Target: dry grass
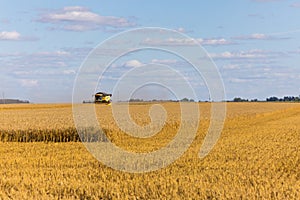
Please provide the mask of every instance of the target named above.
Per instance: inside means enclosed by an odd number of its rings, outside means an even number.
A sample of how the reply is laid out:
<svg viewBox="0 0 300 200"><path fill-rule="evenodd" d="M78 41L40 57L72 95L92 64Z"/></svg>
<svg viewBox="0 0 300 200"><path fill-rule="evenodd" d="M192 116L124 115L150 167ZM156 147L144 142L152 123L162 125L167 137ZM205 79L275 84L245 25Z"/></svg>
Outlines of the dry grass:
<svg viewBox="0 0 300 200"><path fill-rule="evenodd" d="M174 163L166 168L153 172L141 174L133 174L117 171L105 166L95 159L76 138L71 106L66 104L60 105L0 105L0 135L18 138L9 140L1 136L0 151L1 156L0 169L0 199L97 199L101 198L106 199L209 199L300 199L300 105L295 103L229 103L226 123L220 139L211 153L202 160L198 158L198 153L209 123L210 104L201 102L200 107L201 115L200 126L195 140L187 152ZM167 124L162 131L153 138L145 139L137 139L124 134L116 125L112 119L111 111L109 106L97 105L98 119L110 139L119 146L134 151L145 152L157 149L169 142L178 128L180 121L178 104L165 102L164 107L168 112ZM139 124L149 124L149 117L146 113L151 105L131 105L130 110L133 119ZM31 132L36 133L31 135L32 139L21 142L6 142L16 141ZM73 137L67 140L68 130ZM55 131L50 138L51 131Z"/></svg>

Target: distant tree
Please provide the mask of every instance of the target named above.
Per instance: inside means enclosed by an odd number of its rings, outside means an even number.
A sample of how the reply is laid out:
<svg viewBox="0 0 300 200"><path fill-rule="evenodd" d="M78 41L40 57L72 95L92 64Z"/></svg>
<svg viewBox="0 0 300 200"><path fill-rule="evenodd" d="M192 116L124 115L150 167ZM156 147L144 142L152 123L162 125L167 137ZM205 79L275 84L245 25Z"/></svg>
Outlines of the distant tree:
<svg viewBox="0 0 300 200"><path fill-rule="evenodd" d="M272 102L279 101L279 98L274 96L272 97L266 98L266 101L268 101Z"/></svg>
<svg viewBox="0 0 300 200"><path fill-rule="evenodd" d="M190 100L188 98L184 98L179 101L183 102L188 102Z"/></svg>
<svg viewBox="0 0 300 200"><path fill-rule="evenodd" d="M291 96L285 96L283 99L283 101L288 101L286 102L295 101L295 97Z"/></svg>
<svg viewBox="0 0 300 200"><path fill-rule="evenodd" d="M0 102L0 104L12 104L27 103L25 104L30 103L28 100L25 100L13 99L1 99Z"/></svg>
<svg viewBox="0 0 300 200"><path fill-rule="evenodd" d="M236 97L232 100L235 102L241 102L243 100L239 97Z"/></svg>
<svg viewBox="0 0 300 200"><path fill-rule="evenodd" d="M272 97L266 98L266 101L275 102L279 101L280 102L298 102L300 101L300 97L290 96L284 96L283 98L279 98L274 96Z"/></svg>
<svg viewBox="0 0 300 200"><path fill-rule="evenodd" d="M145 100L141 99L135 99L133 98L128 101L130 102L143 102Z"/></svg>
<svg viewBox="0 0 300 200"><path fill-rule="evenodd" d="M239 97L235 97L233 100L233 102L247 102L250 100L247 99L243 99Z"/></svg>

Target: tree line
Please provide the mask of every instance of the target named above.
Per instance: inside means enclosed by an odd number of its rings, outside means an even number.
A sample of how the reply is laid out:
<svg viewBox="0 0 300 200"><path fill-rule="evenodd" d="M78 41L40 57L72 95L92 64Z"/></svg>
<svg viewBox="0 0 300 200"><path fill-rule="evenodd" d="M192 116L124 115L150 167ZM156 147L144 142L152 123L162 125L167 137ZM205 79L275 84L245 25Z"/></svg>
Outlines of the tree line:
<svg viewBox="0 0 300 200"><path fill-rule="evenodd" d="M27 103L25 104L30 103L28 100L24 100L14 99L0 99L0 104L22 104Z"/></svg>
<svg viewBox="0 0 300 200"><path fill-rule="evenodd" d="M195 100L193 99L184 98L180 100L160 100L154 99L150 100L138 99L135 99L133 98L128 101L130 102L195 102Z"/></svg>
<svg viewBox="0 0 300 200"><path fill-rule="evenodd" d="M275 96L271 96L273 97L269 97L264 101L269 102L300 102L300 96L296 97L298 96L285 96L282 98L277 97ZM250 99L252 100L246 99L244 99L240 97L236 97L231 101L234 102L256 102L260 101L261 103L261 100L255 99Z"/></svg>
<svg viewBox="0 0 300 200"><path fill-rule="evenodd" d="M277 102L298 102L300 101L300 97L290 96L284 96L283 98L279 98L274 96L272 97L266 98L266 101Z"/></svg>

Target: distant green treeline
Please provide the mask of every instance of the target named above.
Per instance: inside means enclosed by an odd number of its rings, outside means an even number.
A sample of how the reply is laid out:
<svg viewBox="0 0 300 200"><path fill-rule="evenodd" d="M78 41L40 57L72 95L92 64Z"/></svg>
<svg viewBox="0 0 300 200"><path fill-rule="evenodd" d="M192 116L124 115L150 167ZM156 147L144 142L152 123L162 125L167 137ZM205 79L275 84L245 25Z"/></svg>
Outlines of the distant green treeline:
<svg viewBox="0 0 300 200"><path fill-rule="evenodd" d="M14 104L27 103L31 103L27 100L23 100L15 99L0 99L0 104Z"/></svg>

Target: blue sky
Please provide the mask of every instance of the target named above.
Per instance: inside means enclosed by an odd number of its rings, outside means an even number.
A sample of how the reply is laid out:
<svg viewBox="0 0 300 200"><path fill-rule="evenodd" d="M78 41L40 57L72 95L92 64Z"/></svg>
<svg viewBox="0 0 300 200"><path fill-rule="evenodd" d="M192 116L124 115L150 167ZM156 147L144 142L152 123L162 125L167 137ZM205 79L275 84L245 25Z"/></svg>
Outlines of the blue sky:
<svg viewBox="0 0 300 200"><path fill-rule="evenodd" d="M71 102L74 80L82 63L90 51L100 43L118 33L136 28L149 27L158 27L171 29L179 31L196 40L203 46L215 63L222 76L228 100L237 96L250 99L254 98L263 99L270 96L299 95L300 65L300 0L255 0L201 1L143 1L139 0L121 1L39 1L35 0L21 1L12 0L7 2L2 1L0 11L0 92L7 98L18 98L37 103L58 102ZM169 65L179 70L189 68L177 57L157 52L144 51L143 55L139 53L126 56L119 59L112 66L109 78L99 89L110 92L113 88L115 79L125 73L125 69L133 68L149 62ZM163 88L158 94L156 85L152 91L148 85L144 91L136 92L136 97L147 98L174 98L171 94L166 96ZM197 99L206 100L209 96L200 79L191 79L198 94ZM176 45L186 45L183 40Z"/></svg>

